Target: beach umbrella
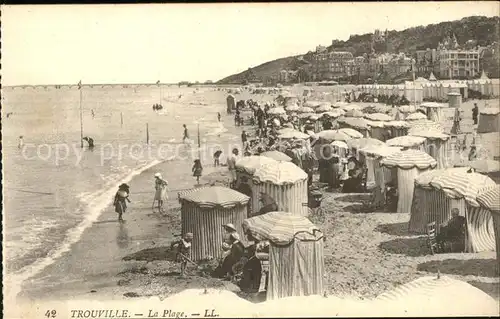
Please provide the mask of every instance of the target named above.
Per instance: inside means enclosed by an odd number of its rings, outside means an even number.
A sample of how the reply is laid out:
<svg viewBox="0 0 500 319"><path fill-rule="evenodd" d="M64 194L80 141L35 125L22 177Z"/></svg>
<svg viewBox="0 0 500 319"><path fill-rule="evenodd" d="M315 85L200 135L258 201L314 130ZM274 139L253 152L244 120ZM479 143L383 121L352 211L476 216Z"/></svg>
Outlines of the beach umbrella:
<svg viewBox="0 0 500 319"><path fill-rule="evenodd" d="M344 141L344 142L352 138L352 137L345 133L338 130L325 130L316 134L316 137L330 142L333 141Z"/></svg>
<svg viewBox="0 0 500 319"><path fill-rule="evenodd" d="M439 175L430 182L431 187L444 191L450 198L464 198L468 204L475 207L479 207L479 204L476 199L481 189L495 186L496 184L492 179L487 176L469 170L465 172L461 171L453 171L448 174Z"/></svg>
<svg viewBox="0 0 500 319"><path fill-rule="evenodd" d="M322 102L320 101L314 101L310 100L312 101L307 101L302 105L305 107L315 108L321 105Z"/></svg>
<svg viewBox="0 0 500 319"><path fill-rule="evenodd" d="M393 153L381 160L381 165L390 168L395 167L405 169L417 168L422 170L424 169L435 168L437 164L436 160L426 153L422 151L418 150L411 149L407 149L399 152Z"/></svg>
<svg viewBox="0 0 500 319"><path fill-rule="evenodd" d="M433 317L446 316L494 316L498 315L498 305L497 301L481 290L466 282L454 279L447 276L440 276L428 276L422 277L380 295L370 304L371 308L381 310L372 312L376 316L410 316L414 317L429 316ZM450 305L445 308L444 305Z"/></svg>
<svg viewBox="0 0 500 319"><path fill-rule="evenodd" d="M362 138L363 136L363 134L354 129L350 128L342 128L338 130L338 131L347 135L351 137L352 138Z"/></svg>
<svg viewBox="0 0 500 319"><path fill-rule="evenodd" d="M346 144L350 147L348 148L353 148L359 150L365 147L369 146L382 147L387 145L383 142L379 140L371 138L359 138L357 139L352 139L347 141Z"/></svg>
<svg viewBox="0 0 500 319"><path fill-rule="evenodd" d="M334 110L323 113L324 116L325 114L333 118L337 118L344 115L345 113L346 112L340 109L332 109Z"/></svg>
<svg viewBox="0 0 500 319"><path fill-rule="evenodd" d="M256 170L262 166L266 164L268 164L274 162L275 160L269 157L261 156L245 156L236 161L235 166L236 170L239 171L243 171L251 175L253 175Z"/></svg>
<svg viewBox="0 0 500 319"><path fill-rule="evenodd" d="M443 128L440 124L430 120L414 120L409 122L409 130L418 131L432 130L436 131L444 132Z"/></svg>
<svg viewBox="0 0 500 319"><path fill-rule="evenodd" d="M291 112L296 112L300 110L300 107L296 104L295 104L285 107L285 110Z"/></svg>
<svg viewBox="0 0 500 319"><path fill-rule="evenodd" d="M306 119L311 117L312 116L316 114L314 113L301 113L296 116L301 119L307 118Z"/></svg>
<svg viewBox="0 0 500 319"><path fill-rule="evenodd" d="M322 116L318 114L313 114L309 116L309 119L313 121L316 121Z"/></svg>
<svg viewBox="0 0 500 319"><path fill-rule="evenodd" d="M300 113L314 113L314 109L313 109L309 107L302 107L297 111Z"/></svg>
<svg viewBox="0 0 500 319"><path fill-rule="evenodd" d="M413 136L426 138L432 140L437 139L444 140L442 141L448 140L450 136L446 134L439 132L441 131L431 129L429 130L424 130L420 128L410 128L409 133L408 131L409 136Z"/></svg>
<svg viewBox="0 0 500 319"><path fill-rule="evenodd" d="M329 143L333 146L344 149L349 149L348 144L346 144L346 142L338 140L336 140L331 143Z"/></svg>
<svg viewBox="0 0 500 319"><path fill-rule="evenodd" d="M330 111L334 110L333 109L329 104L324 104L322 105L321 105L315 109L316 113L322 113Z"/></svg>
<svg viewBox="0 0 500 319"><path fill-rule="evenodd" d="M385 142L389 146L395 146L412 148L417 147L421 145L425 142L425 138L423 137L414 136L410 136L406 135L408 136L401 136L390 139Z"/></svg>
<svg viewBox="0 0 500 319"><path fill-rule="evenodd" d="M392 121L388 121L385 126L387 127L404 128L409 128L410 126L411 125L407 122L403 121L394 120Z"/></svg>
<svg viewBox="0 0 500 319"><path fill-rule="evenodd" d="M360 110L356 110L357 109L353 110L347 110L344 115L344 116L348 117L357 118L363 118L365 114Z"/></svg>
<svg viewBox="0 0 500 319"><path fill-rule="evenodd" d="M361 117L343 117L338 120L338 123L348 127L360 130L368 130L369 126L367 121Z"/></svg>
<svg viewBox="0 0 500 319"><path fill-rule="evenodd" d="M401 151L401 147L390 147L386 145L382 146L378 146L371 144L373 145L368 145L358 150L360 153L376 157L385 157L390 155Z"/></svg>
<svg viewBox="0 0 500 319"><path fill-rule="evenodd" d="M408 115L405 119L405 121L423 120L427 119L427 116L423 114L420 112L416 112Z"/></svg>
<svg viewBox="0 0 500 319"><path fill-rule="evenodd" d="M268 115L269 114L275 115L286 114L286 112L284 108L280 107L275 107L277 108L273 108L268 111Z"/></svg>
<svg viewBox="0 0 500 319"><path fill-rule="evenodd" d="M292 159L288 156L282 152L278 151L267 151L265 152L264 152L260 155L263 156L268 157L277 161L291 162Z"/></svg>
<svg viewBox="0 0 500 319"><path fill-rule="evenodd" d="M344 110L347 111L352 110L356 110L360 111L364 108L358 105L353 104L349 104L345 105L346 104L341 104L339 107Z"/></svg>
<svg viewBox="0 0 500 319"><path fill-rule="evenodd" d="M304 133L301 132L297 130L292 130L294 131L289 131L282 133L278 135L279 138L288 139L309 139L310 136L308 134Z"/></svg>
<svg viewBox="0 0 500 319"><path fill-rule="evenodd" d="M420 107L429 108L446 108L449 106L443 103L431 102L425 102L421 104L420 103Z"/></svg>
<svg viewBox="0 0 500 319"><path fill-rule="evenodd" d="M480 160L469 161L468 166L469 166L475 170L480 173L488 173L499 172L500 170L500 162L495 160L480 159Z"/></svg>
<svg viewBox="0 0 500 319"><path fill-rule="evenodd" d="M245 317L252 317L255 310L255 306L253 303L241 298L233 292L223 289L220 290L211 288L205 289L187 289L180 292L167 298L163 301L167 304L176 305L176 312L193 313L193 305L195 305L201 309L216 309L218 315L225 318L242 316Z"/></svg>
<svg viewBox="0 0 500 319"><path fill-rule="evenodd" d="M391 121L392 119L389 115L381 113L375 113L371 114L364 114L364 118L371 121Z"/></svg>

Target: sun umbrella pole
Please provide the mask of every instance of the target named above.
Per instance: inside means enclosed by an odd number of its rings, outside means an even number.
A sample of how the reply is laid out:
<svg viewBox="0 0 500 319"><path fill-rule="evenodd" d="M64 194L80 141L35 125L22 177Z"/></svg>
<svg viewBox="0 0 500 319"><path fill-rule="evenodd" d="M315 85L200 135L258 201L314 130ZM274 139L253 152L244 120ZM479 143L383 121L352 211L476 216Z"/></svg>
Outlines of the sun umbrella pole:
<svg viewBox="0 0 500 319"><path fill-rule="evenodd" d="M79 99L80 113L80 126L81 140L80 138L81 144L81 148L83 148L83 117L82 100L82 85L81 80L78 84L79 91L80 95Z"/></svg>

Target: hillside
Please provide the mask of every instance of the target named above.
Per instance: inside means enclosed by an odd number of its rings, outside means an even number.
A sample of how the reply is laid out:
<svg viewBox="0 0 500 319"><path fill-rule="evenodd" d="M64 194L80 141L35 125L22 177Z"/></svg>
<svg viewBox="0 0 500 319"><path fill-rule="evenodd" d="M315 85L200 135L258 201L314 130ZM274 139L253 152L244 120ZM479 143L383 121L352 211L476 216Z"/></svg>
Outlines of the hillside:
<svg viewBox="0 0 500 319"><path fill-rule="evenodd" d="M388 31L385 41L376 43L375 48L376 52L381 52L386 51L392 53L404 52L413 55L416 50L422 50L428 48L436 48L438 44L447 35L451 32L455 34L459 44L463 44L469 40L475 40L479 46L486 46L498 41L500 37L500 17L495 17L471 16L460 20L444 22L425 26L420 26L400 31ZM277 76L279 71L286 68L294 70L297 66L295 62L297 57L288 57L268 62L247 70L243 72L229 76L219 81L220 84L237 83L241 83L245 80L250 81L263 81L266 77ZM372 33L360 35L353 35L346 41L334 40L327 50L344 51L350 51L355 56L359 56L371 52L371 45ZM486 62L484 67L495 68L497 69L486 70L488 74L498 74L498 63L492 63ZM304 54L305 59L311 56L312 52Z"/></svg>

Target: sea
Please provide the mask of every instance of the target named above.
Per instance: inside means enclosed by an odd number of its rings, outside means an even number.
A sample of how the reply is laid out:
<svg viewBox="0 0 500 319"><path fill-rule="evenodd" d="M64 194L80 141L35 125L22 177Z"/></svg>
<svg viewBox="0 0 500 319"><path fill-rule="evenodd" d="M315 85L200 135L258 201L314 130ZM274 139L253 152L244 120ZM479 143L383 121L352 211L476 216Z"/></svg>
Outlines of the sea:
<svg viewBox="0 0 500 319"><path fill-rule="evenodd" d="M4 274L15 276L17 281L29 278L67 251L111 202L119 184L129 182L133 177L163 161L185 161L190 152L194 149L201 154L197 147L198 134L205 145L213 144L219 139L234 140L238 137L226 129L223 122L217 122L217 112L225 116L226 94L222 89L214 87L195 87L160 86L83 86L81 91L76 87L48 87L2 88L3 212ZM94 138L94 150L87 149L87 142L81 147L81 130L80 113L83 125L83 135ZM183 124L187 124L190 140L183 144ZM162 110L154 111L152 107L156 102L163 106ZM190 172L167 172L170 174L190 174ZM22 135L23 145L18 147Z"/></svg>

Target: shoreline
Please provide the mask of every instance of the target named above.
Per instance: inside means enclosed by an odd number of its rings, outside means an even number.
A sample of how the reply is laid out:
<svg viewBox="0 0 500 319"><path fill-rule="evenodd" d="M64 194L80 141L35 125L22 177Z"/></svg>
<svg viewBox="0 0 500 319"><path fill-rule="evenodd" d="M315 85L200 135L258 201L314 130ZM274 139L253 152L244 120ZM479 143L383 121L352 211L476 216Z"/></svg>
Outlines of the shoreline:
<svg viewBox="0 0 500 319"><path fill-rule="evenodd" d="M163 161L143 170L128 182L131 187L131 203L127 212L124 216L125 223L120 225L110 202L90 227L85 229L78 240L50 264L34 275L24 281L16 298L20 300L39 300L50 296L50 300L72 297L97 297L98 291L111 298L113 288L119 287L119 280L116 276L139 263L122 261L123 257L144 249L168 245L180 231L180 205L176 197L179 190L196 187L196 181L191 172L191 161L173 160ZM151 213L151 202L154 195L153 174L161 171L169 183L167 214ZM231 116L225 115L225 110L221 110L227 131L221 134L226 135L224 140L218 139L219 145L228 147L236 143L240 128L234 126ZM211 173L228 170L225 166L215 168L211 162L207 160L200 183L210 183ZM210 140L215 136L204 136L204 140ZM171 172L186 172L182 176Z"/></svg>

